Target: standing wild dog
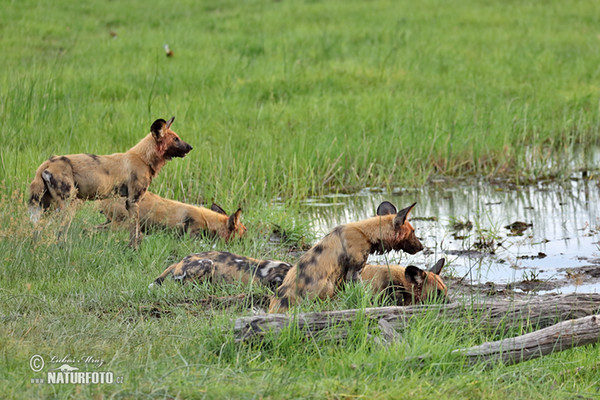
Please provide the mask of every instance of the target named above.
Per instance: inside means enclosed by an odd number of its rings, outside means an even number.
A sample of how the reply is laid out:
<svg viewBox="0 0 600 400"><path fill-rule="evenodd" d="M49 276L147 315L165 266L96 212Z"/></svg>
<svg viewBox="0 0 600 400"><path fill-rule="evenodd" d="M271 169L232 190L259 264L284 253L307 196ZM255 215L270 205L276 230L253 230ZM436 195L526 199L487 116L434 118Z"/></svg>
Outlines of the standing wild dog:
<svg viewBox="0 0 600 400"><path fill-rule="evenodd" d="M413 255L424 248L415 235L414 229L407 219L409 213L416 203L398 212L395 206L386 201L380 204L377 210L377 216L366 220L342 225L337 227L303 255L289 272L271 300L269 312L284 311L304 297L325 299L333 296L336 290L344 280L358 280L360 271L366 263L369 254L388 252L392 250L403 250Z"/></svg>
<svg viewBox="0 0 600 400"><path fill-rule="evenodd" d="M241 238L245 233L247 229L241 222L241 208L229 216L221 207L213 203L210 209L163 198L151 192L147 191L143 198L139 202L139 214L141 230L147 231L153 228L171 229L183 232L187 232L194 237L205 232L222 237L226 242L233 238ZM100 202L100 210L108 220L99 227L103 228L112 225L120 225L128 216L124 201L120 199L105 199Z"/></svg>
<svg viewBox="0 0 600 400"><path fill-rule="evenodd" d="M402 267L398 265L365 265L361 272L361 279L369 283L374 293L383 293L390 296L398 305L403 306L422 303L428 300L437 301L441 300L446 301L448 289L439 275L445 263L445 259L441 258L431 269L425 271L415 266Z"/></svg>
<svg viewBox="0 0 600 400"><path fill-rule="evenodd" d="M149 286L160 285L170 273L173 279L183 283L189 280L200 281L204 280L232 282L240 280L246 285L250 282L261 283L275 289L283 280L286 274L292 266L287 262L268 260L259 260L226 252L209 251L190 255L169 267Z"/></svg>
<svg viewBox="0 0 600 400"><path fill-rule="evenodd" d="M174 117L167 122L162 119L156 120L151 126L151 132L135 146L126 152L100 156L92 154L77 154L61 156L53 156L38 168L29 189L29 208L31 220L36 224L42 212L53 204L62 211L74 197L84 200L106 198L112 196L126 197L126 205L131 222L130 246L137 248L141 239L138 214L138 203L145 193L150 183L167 161L174 157L184 157L193 147L182 141L177 134L170 129ZM70 223L70 215L66 222L66 228Z"/></svg>

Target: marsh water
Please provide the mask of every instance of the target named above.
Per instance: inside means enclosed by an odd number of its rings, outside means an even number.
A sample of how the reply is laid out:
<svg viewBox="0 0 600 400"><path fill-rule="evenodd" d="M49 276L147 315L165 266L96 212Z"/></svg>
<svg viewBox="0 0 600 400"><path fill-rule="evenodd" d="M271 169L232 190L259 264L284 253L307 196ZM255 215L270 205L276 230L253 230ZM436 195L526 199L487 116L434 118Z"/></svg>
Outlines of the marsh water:
<svg viewBox="0 0 600 400"><path fill-rule="evenodd" d="M522 186L476 182L450 184L446 182L432 183L420 189L395 189L390 192L368 188L353 194L333 194L309 199L302 206L313 222L312 228L319 237L338 225L374 216L377 206L384 200L390 201L400 209L417 202L410 219L426 250L413 256L402 252L369 257L369 263L390 263L428 267L441 257L445 257L449 265L443 273L467 284L543 293L600 292L600 215L599 211L600 191L597 182L583 176L561 183L551 183Z"/></svg>

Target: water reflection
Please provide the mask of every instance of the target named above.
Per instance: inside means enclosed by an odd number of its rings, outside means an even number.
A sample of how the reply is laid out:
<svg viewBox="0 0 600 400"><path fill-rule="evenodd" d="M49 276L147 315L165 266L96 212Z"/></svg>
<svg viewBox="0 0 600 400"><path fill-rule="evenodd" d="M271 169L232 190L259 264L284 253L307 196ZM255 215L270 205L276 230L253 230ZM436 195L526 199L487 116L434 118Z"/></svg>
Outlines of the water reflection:
<svg viewBox="0 0 600 400"><path fill-rule="evenodd" d="M590 259L600 257L599 245L600 217L598 213L599 191L596 182L583 179L574 179L566 183L539 184L534 186L514 187L484 183L450 185L445 184L429 185L419 190L399 188L390 193L368 188L352 195L328 195L310 199L304 205L304 210L313 222L313 229L320 237L338 225L374 216L379 203L384 200L391 201L400 209L417 202L411 216L412 222L427 251L411 256L401 252L370 258L369 262L378 263L387 262L431 266L441 255L447 258L454 274L472 283L507 283L534 278L544 280L565 278L565 273L556 270L560 268L575 268L590 264ZM504 227L516 221L533 224L523 231L523 236L515 236ZM493 253L478 250L477 243L482 238L493 242ZM472 229L455 231L451 226L456 222L472 222ZM600 285L583 282L588 291L600 291ZM562 293L582 290L574 286L561 288Z"/></svg>

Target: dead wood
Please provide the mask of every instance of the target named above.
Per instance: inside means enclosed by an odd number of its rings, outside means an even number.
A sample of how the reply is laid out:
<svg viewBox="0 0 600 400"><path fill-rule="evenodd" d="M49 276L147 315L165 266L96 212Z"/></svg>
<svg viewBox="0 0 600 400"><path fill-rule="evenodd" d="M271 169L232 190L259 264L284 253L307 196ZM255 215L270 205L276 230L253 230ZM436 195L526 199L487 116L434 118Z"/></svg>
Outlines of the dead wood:
<svg viewBox="0 0 600 400"><path fill-rule="evenodd" d="M259 315L239 318L235 321L234 330L236 341L241 341L252 337L263 336L268 332L276 333L294 323L310 335L322 330L341 325L350 324L360 315L379 321L384 320L385 329L388 333L390 327L394 330L402 329L409 324L411 319L431 314L444 319L444 323L479 325L483 328L489 329L502 333L514 327L527 327L532 326L538 329L550 326L560 321L585 317L600 312L600 294L571 294L567 295L551 295L516 301L504 300L487 301L483 299L471 302L458 302L442 305L421 305L405 307L400 306L342 310L311 313Z"/></svg>
<svg viewBox="0 0 600 400"><path fill-rule="evenodd" d="M536 358L555 352L561 351L575 347L600 342L600 314L571 320L564 321L546 328L523 335L494 342L489 342L469 348L455 350L451 353L465 355L471 364L479 363L488 364L501 361L505 364L512 364Z"/></svg>

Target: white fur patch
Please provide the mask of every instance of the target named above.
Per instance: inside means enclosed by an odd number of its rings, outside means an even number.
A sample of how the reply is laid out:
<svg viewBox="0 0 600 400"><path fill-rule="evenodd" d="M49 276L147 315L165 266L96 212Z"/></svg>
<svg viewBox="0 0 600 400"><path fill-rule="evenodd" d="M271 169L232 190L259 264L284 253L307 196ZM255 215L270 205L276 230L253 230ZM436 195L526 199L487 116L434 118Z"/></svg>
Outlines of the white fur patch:
<svg viewBox="0 0 600 400"><path fill-rule="evenodd" d="M41 175L45 182L49 184L52 177L52 174L49 172L45 170L46 171L43 171Z"/></svg>
<svg viewBox="0 0 600 400"><path fill-rule="evenodd" d="M175 276L177 275L173 275L172 279L175 280L183 280L187 275L187 271L183 271L185 272L181 275Z"/></svg>

